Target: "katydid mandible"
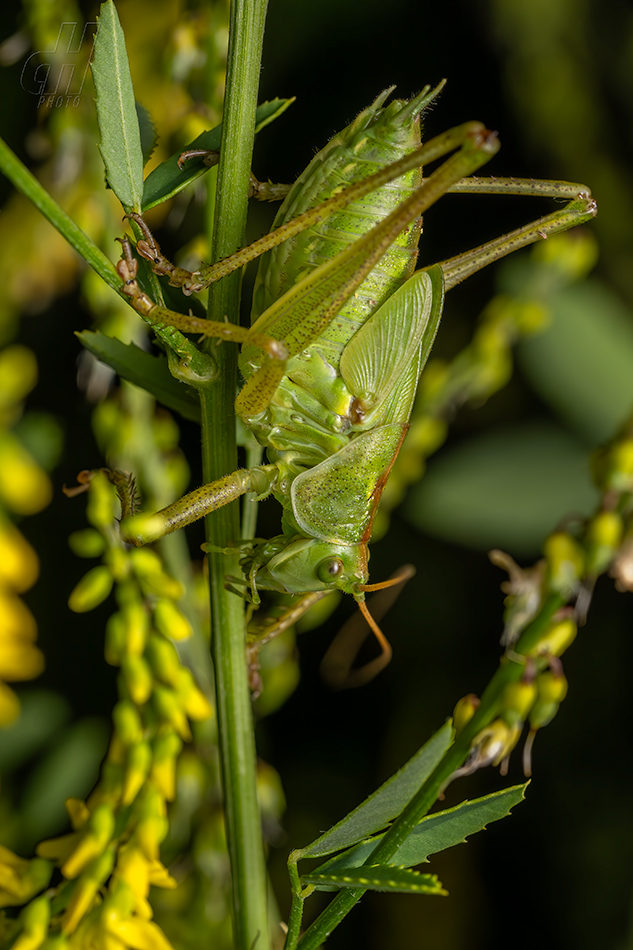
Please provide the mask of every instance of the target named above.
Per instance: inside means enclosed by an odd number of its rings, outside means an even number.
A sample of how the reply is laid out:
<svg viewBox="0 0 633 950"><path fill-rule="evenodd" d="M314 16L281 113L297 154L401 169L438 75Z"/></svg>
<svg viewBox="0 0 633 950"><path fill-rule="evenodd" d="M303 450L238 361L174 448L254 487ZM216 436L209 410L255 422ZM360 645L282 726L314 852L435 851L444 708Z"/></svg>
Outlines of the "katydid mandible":
<svg viewBox="0 0 633 950"><path fill-rule="evenodd" d="M474 272L521 247L592 219L597 207L585 185L563 182L470 177L499 150L498 138L478 122L465 123L420 146L420 114L444 84L409 101L396 100L387 105L388 89L318 153L287 195L270 234L231 257L191 274L167 262L141 217L135 216L147 239L137 242L137 252L151 262L154 271L188 294L200 290L261 254L250 329L178 314L155 304L136 283L137 263L126 238L118 268L132 306L152 324L167 324L188 332L243 344L239 366L245 382L236 399L236 413L267 451L268 463L240 470L195 490L156 514L139 513L122 520L123 539L138 545L153 541L252 491L260 499L272 493L283 507L282 533L266 542L253 542L245 570L253 602L258 603L258 588L298 595L337 589L354 596L380 643L381 655L351 675L350 684L366 682L390 661L391 648L364 604L366 592L384 586L369 584L368 545L380 496L407 430L418 381L436 335L446 291ZM415 271L422 213L446 192L536 195L566 199L568 204L547 216L465 253ZM422 165L451 154L429 177L423 178Z"/></svg>

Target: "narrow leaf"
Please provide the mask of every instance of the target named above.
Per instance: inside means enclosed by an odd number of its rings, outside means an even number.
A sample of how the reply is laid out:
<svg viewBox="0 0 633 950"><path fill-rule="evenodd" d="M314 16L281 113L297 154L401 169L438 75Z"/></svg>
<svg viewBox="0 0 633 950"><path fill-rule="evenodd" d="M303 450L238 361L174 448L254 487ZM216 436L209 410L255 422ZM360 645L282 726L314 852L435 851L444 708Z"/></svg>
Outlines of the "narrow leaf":
<svg viewBox="0 0 633 950"><path fill-rule="evenodd" d="M200 423L200 410L199 399L194 389L177 380L171 375L166 358L153 356L143 351L133 344L125 344L118 340L106 336L99 332L83 331L76 334L84 347L98 359L110 366L122 377L149 392L163 405L169 409L177 412L185 418Z"/></svg>
<svg viewBox="0 0 633 950"><path fill-rule="evenodd" d="M385 865L375 865L340 872L307 874L301 876L301 884L313 884L317 890L326 890L361 887L368 890L448 896L448 892L443 888L436 875L425 874L402 867L393 867Z"/></svg>
<svg viewBox="0 0 633 950"><path fill-rule="evenodd" d="M140 133L128 60L123 34L114 2L108 0L102 4L95 44L92 68L96 92L96 107L101 140L99 148L105 167L108 183L126 210L140 211L143 188L143 159Z"/></svg>
<svg viewBox="0 0 633 950"><path fill-rule="evenodd" d="M347 848L383 828L402 811L434 769L452 743L452 726L448 721L425 743L406 764L354 810L334 826L306 847L295 853L299 858L318 857Z"/></svg>
<svg viewBox="0 0 633 950"><path fill-rule="evenodd" d="M393 857L394 862L401 866L410 867L427 861L429 855L442 851L466 841L467 836L485 829L487 825L508 815L513 807L524 798L526 784L508 788L472 801L465 801L455 807L425 817L403 843ZM378 835L352 848L325 863L315 870L321 873L338 872L363 865L384 835Z"/></svg>
<svg viewBox="0 0 633 950"><path fill-rule="evenodd" d="M221 124L213 129L202 133L184 149L180 150L152 171L146 178L143 189L142 208L144 212L174 196L190 183L210 169L199 159L190 159L181 171L177 163L182 151L194 149L219 150L222 128ZM295 99L276 99L258 106L256 117L256 133L282 114Z"/></svg>

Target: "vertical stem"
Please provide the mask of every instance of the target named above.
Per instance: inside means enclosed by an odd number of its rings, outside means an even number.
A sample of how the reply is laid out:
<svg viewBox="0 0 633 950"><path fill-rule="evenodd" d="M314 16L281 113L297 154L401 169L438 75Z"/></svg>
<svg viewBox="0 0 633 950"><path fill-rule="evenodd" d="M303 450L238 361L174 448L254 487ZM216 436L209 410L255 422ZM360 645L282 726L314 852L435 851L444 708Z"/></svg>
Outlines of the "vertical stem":
<svg viewBox="0 0 633 950"><path fill-rule="evenodd" d="M270 939L267 921L267 882L259 811L256 793L256 757L251 701L247 678L243 601L223 588L225 573L239 573L239 566L224 555L209 554L209 563L213 629L212 638L224 795L226 833L232 872L235 947L239 950L270 950ZM212 247L214 261L243 246L262 43L267 0L232 0L227 81ZM202 394L202 454L204 479L209 482L237 468L234 409L237 371L235 348L229 344L214 348L220 371L218 381ZM210 292L209 319L239 321L240 273L236 273L221 282ZM234 503L214 513L206 522L208 542L224 548L239 536L238 506Z"/></svg>

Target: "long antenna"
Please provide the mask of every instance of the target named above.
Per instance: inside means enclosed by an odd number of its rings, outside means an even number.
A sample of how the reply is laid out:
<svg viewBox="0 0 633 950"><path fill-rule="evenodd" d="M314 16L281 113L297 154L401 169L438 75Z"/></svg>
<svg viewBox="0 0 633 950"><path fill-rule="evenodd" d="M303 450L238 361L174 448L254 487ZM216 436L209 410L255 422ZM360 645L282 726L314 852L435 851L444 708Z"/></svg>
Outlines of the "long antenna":
<svg viewBox="0 0 633 950"><path fill-rule="evenodd" d="M364 592L372 592L377 591L394 586L398 584L406 582L414 576L416 572L415 566L411 564L405 564L390 578L385 581L373 584L359 585L359 589Z"/></svg>
<svg viewBox="0 0 633 950"><path fill-rule="evenodd" d="M379 626L376 617L380 620L401 592L395 589L414 575L416 569L411 565L405 565L389 580L373 585L361 585L362 592L390 589L388 593L382 593L370 600L375 616L373 616L364 600L359 600L358 605L365 623L355 614L345 623L330 645L322 661L320 668L321 674L326 683L333 689L351 688L364 685L372 680L390 661L392 654L392 648ZM381 648L381 654L373 660L358 669L351 668L370 629L373 632Z"/></svg>

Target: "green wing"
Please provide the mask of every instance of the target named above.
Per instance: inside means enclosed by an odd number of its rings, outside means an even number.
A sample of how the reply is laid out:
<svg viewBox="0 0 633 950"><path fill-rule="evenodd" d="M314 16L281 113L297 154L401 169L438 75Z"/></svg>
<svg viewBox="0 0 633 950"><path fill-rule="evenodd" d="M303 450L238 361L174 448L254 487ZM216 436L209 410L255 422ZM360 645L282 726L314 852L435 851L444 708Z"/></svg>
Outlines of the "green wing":
<svg viewBox="0 0 633 950"><path fill-rule="evenodd" d="M340 371L348 390L360 400L365 412L367 426L383 425L392 422L407 423L410 414L419 377L434 341L443 308L444 286L441 268L435 266L423 271L417 272L377 310L352 338L341 356Z"/></svg>
<svg viewBox="0 0 633 950"><path fill-rule="evenodd" d="M314 467L298 475L292 483L291 496L294 516L300 528L308 535L321 540L346 544L355 544L368 541L375 512L387 477L406 433L406 425L384 426L363 432L336 453Z"/></svg>

